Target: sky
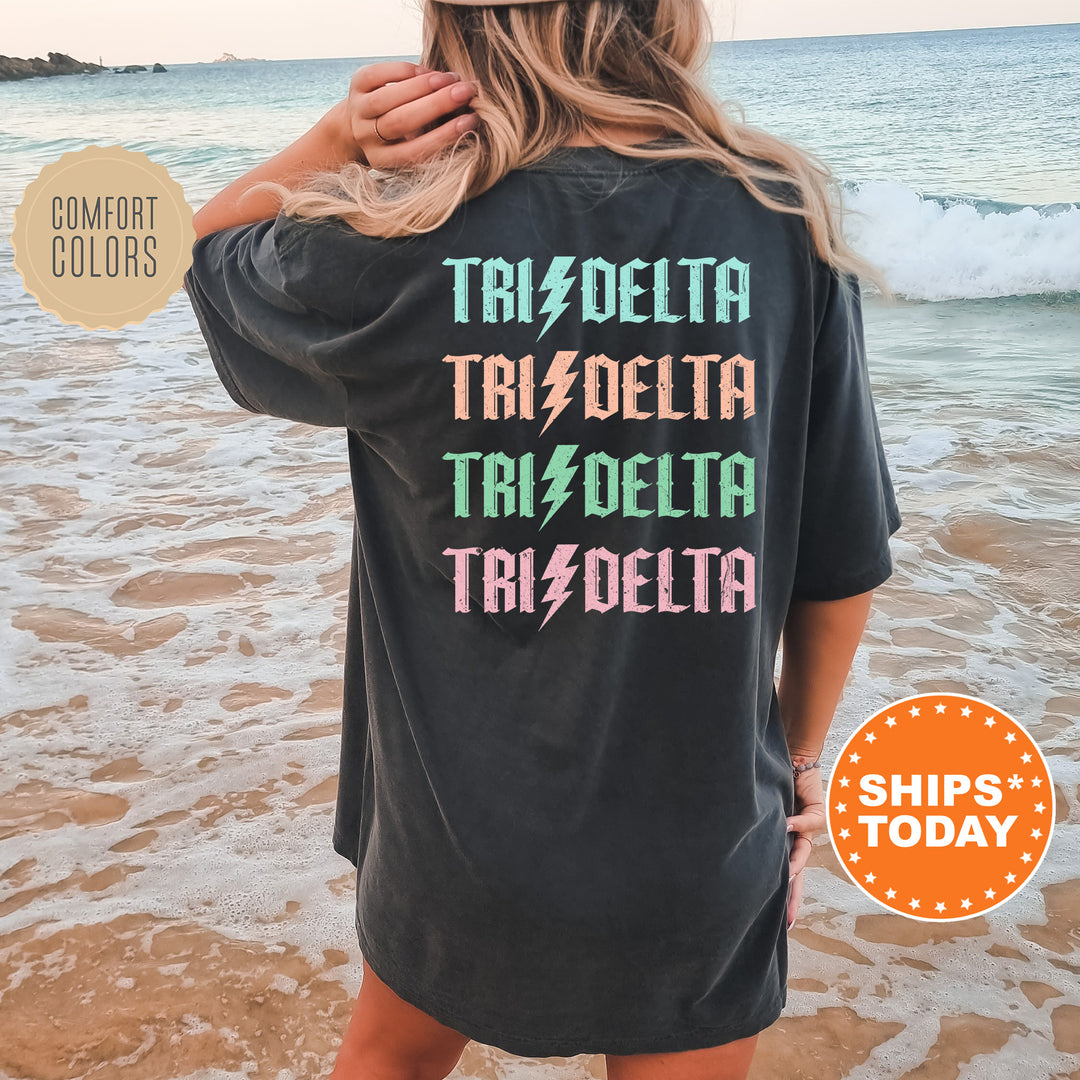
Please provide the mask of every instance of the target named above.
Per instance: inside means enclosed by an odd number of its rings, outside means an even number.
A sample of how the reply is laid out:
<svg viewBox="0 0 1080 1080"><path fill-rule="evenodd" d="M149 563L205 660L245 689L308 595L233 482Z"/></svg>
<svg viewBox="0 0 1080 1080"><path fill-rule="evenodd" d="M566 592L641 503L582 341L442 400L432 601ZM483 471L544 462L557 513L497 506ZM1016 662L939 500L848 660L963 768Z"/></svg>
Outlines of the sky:
<svg viewBox="0 0 1080 1080"><path fill-rule="evenodd" d="M241 58L272 59L417 55L420 48L421 0L261 0L258 4L236 0L185 0L183 4L156 0L36 0L7 4L0 32L0 55L28 57L55 51L107 65L204 62L229 52ZM1013 0L907 0L903 5L829 0L707 0L718 40L872 33L1076 22L1078 0L1028 0L1020 6Z"/></svg>

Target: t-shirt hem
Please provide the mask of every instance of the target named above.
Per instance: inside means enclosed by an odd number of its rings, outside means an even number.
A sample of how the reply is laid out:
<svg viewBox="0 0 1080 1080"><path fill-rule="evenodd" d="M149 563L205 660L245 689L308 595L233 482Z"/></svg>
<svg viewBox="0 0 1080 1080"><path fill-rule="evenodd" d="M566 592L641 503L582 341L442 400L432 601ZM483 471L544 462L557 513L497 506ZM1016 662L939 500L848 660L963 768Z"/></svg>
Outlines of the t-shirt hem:
<svg viewBox="0 0 1080 1080"><path fill-rule="evenodd" d="M351 849L350 845L346 843L344 835L335 831L332 837L332 845L336 853L350 862L354 867L358 868L358 855L349 853Z"/></svg>
<svg viewBox="0 0 1080 1080"><path fill-rule="evenodd" d="M365 935L357 913L356 928L361 952L373 972L400 998L439 1022L472 1040L519 1057L571 1057L583 1054L602 1054L625 1055L651 1053L672 1053L718 1046L760 1033L778 1020L786 1005L786 986L764 1006L723 1025L689 1028L644 1034L638 1031L628 1035L599 1035L584 1033L550 1035L522 1034L506 1031L465 1016L440 995L418 987L394 964L386 961Z"/></svg>

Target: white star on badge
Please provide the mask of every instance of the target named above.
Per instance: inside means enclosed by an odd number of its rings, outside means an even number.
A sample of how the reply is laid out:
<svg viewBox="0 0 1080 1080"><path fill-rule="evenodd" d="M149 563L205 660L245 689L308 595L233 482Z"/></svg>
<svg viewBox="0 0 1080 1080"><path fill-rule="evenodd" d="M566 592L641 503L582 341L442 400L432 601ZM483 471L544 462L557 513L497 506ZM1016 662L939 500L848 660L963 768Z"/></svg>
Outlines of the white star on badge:
<svg viewBox="0 0 1080 1080"><path fill-rule="evenodd" d="M1031 753L1024 753L1021 758L1022 762L1026 763L1030 763L1031 759Z"/></svg>
<svg viewBox="0 0 1080 1080"><path fill-rule="evenodd" d="M897 892L891 888L886 891L886 898L891 899L895 898Z"/></svg>
<svg viewBox="0 0 1080 1080"><path fill-rule="evenodd" d="M1006 882L1010 884L1014 883L1016 879L1016 875L1010 872L1005 877Z"/></svg>
<svg viewBox="0 0 1080 1080"><path fill-rule="evenodd" d="M965 898L965 899L961 901L961 907L965 909L970 908L971 902L969 898Z"/></svg>
<svg viewBox="0 0 1080 1080"><path fill-rule="evenodd" d="M1009 731L1005 737L1005 741L1010 742L1008 743L1014 742L1016 737L1014 732Z"/></svg>
<svg viewBox="0 0 1080 1080"><path fill-rule="evenodd" d="M988 899L993 899L996 895L993 889L986 889L985 892L985 897Z"/></svg>
<svg viewBox="0 0 1080 1080"><path fill-rule="evenodd" d="M919 708L912 706L909 711L912 717L919 716L920 712Z"/></svg>
<svg viewBox="0 0 1080 1080"><path fill-rule="evenodd" d="M961 715L966 718L969 717L972 711L970 707L966 706L961 710Z"/></svg>
<svg viewBox="0 0 1080 1080"><path fill-rule="evenodd" d="M871 731L867 732L865 737L868 742L872 743L876 740L876 735Z"/></svg>
<svg viewBox="0 0 1080 1080"><path fill-rule="evenodd" d="M943 902L939 901L935 906L935 910L939 912L943 912L946 906Z"/></svg>
<svg viewBox="0 0 1080 1080"><path fill-rule="evenodd" d="M850 833L848 829L844 828L838 834L840 838L845 839L849 837Z"/></svg>
<svg viewBox="0 0 1080 1080"><path fill-rule="evenodd" d="M871 872L866 875L864 880L870 884L874 883L876 880L876 876Z"/></svg>
<svg viewBox="0 0 1080 1080"><path fill-rule="evenodd" d="M860 757L856 751L849 756L849 760L853 763L858 763Z"/></svg>
<svg viewBox="0 0 1080 1080"><path fill-rule="evenodd" d="M913 909L919 908L920 901L918 899L912 898L909 902L909 906Z"/></svg>
<svg viewBox="0 0 1080 1080"><path fill-rule="evenodd" d="M846 803L838 803L836 806L836 810L839 814L846 811Z"/></svg>
<svg viewBox="0 0 1080 1080"><path fill-rule="evenodd" d="M946 709L945 705L943 703L939 703L935 706L935 710L937 714L941 714L945 713Z"/></svg>
<svg viewBox="0 0 1080 1080"><path fill-rule="evenodd" d="M1022 861L1026 863L1030 862L1032 858L1031 854L1025 851L1021 856Z"/></svg>
<svg viewBox="0 0 1080 1080"><path fill-rule="evenodd" d="M1042 813L1045 811L1045 807L1043 803L1039 802L1040 803L1035 804L1034 809L1037 812Z"/></svg>
<svg viewBox="0 0 1080 1080"><path fill-rule="evenodd" d="M853 852L850 856L850 861L856 863L860 860L860 856L857 852Z"/></svg>
<svg viewBox="0 0 1080 1080"><path fill-rule="evenodd" d="M991 727L995 725L996 722L992 716L988 716L985 720L985 726Z"/></svg>
<svg viewBox="0 0 1080 1080"><path fill-rule="evenodd" d="M896 722L895 717L890 716L885 720L886 725L891 727L895 726Z"/></svg>
<svg viewBox="0 0 1080 1080"><path fill-rule="evenodd" d="M842 787L846 787L849 786L850 782L849 778L845 777L841 777L839 782Z"/></svg>
<svg viewBox="0 0 1080 1080"><path fill-rule="evenodd" d="M1035 839L1041 838L1041 830L1037 828L1032 830L1031 837Z"/></svg>
<svg viewBox="0 0 1080 1080"><path fill-rule="evenodd" d="M1031 783L1032 787L1040 787L1042 782L1041 777L1036 776L1031 779Z"/></svg>

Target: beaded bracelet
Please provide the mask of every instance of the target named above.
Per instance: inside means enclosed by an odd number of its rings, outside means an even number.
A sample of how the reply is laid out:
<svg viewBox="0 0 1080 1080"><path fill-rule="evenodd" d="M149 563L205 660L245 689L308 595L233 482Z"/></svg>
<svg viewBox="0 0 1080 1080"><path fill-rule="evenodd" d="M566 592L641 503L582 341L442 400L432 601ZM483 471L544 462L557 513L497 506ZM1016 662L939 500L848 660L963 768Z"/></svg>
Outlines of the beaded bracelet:
<svg viewBox="0 0 1080 1080"><path fill-rule="evenodd" d="M814 768L820 768L820 760L808 763L803 763L799 765L793 765L793 776L796 780L801 772Z"/></svg>

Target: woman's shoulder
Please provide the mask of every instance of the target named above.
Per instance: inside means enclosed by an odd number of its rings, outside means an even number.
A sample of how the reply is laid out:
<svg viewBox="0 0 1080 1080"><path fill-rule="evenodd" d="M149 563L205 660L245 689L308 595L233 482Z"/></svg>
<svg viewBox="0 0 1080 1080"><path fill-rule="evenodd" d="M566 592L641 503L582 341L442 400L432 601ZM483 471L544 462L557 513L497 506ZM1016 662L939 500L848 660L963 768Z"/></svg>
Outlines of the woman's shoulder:
<svg viewBox="0 0 1080 1080"><path fill-rule="evenodd" d="M781 262L802 262L809 237L802 214L764 205L732 171L690 156L624 157L604 147L567 147L528 168L512 170L482 193L457 205L440 225L426 232L387 237L364 234L340 216L305 218L279 214L272 228L292 283L311 305L325 310L347 281L351 305L357 288L388 298L396 291L419 297L428 278L442 279L462 262L482 263L485 253L500 254L504 260L525 258L535 251L562 255L603 242L611 252L628 243L699 249L712 243L727 249L737 239L741 250L782 254ZM799 207L801 195L794 180L778 176L756 179L758 188L780 206ZM484 272L496 274L494 264Z"/></svg>

